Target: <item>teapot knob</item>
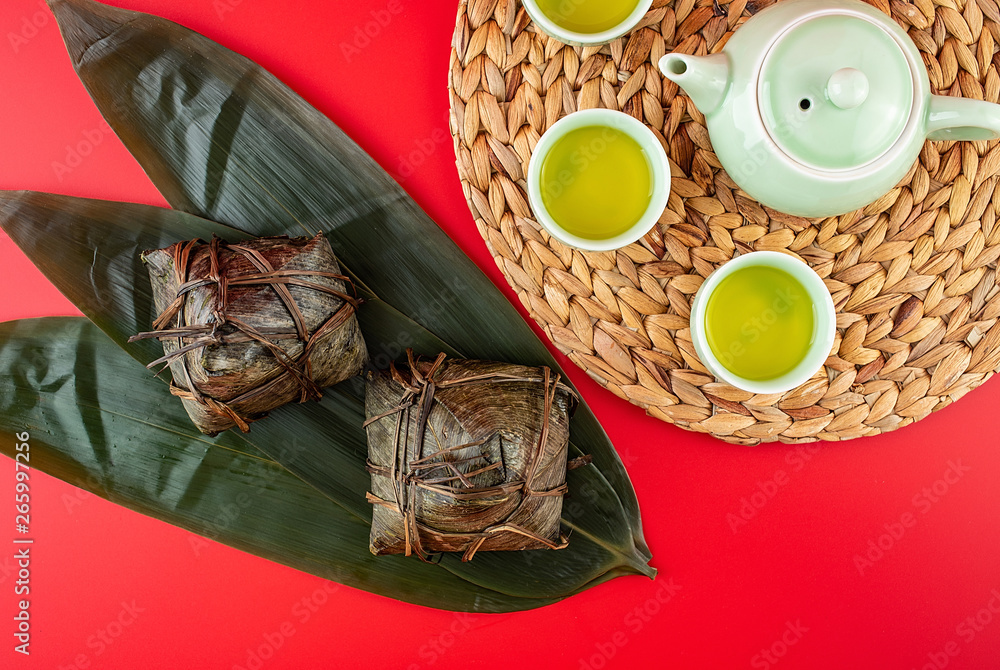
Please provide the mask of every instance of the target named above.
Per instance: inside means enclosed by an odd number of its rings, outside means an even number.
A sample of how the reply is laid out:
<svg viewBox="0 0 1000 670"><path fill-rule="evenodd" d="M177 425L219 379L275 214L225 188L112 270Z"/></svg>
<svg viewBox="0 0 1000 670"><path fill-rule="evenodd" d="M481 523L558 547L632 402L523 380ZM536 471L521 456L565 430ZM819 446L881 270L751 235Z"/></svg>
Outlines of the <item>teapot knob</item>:
<svg viewBox="0 0 1000 670"><path fill-rule="evenodd" d="M843 68L833 73L827 85L827 94L830 100L838 107L845 110L854 108L860 105L866 100L869 93L869 81L864 73L854 68Z"/></svg>

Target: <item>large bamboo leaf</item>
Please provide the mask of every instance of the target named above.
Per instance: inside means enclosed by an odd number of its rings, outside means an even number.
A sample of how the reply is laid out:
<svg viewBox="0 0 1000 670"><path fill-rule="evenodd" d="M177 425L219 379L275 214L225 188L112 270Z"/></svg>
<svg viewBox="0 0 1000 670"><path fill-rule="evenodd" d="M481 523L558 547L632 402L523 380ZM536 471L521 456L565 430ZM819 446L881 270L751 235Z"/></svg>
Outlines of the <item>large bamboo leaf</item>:
<svg viewBox="0 0 1000 670"><path fill-rule="evenodd" d="M368 301L360 315L374 360L390 360L404 347L557 367L545 349L499 292L389 177L331 123L263 70L203 37L157 18L77 0L53 3L74 62L101 110L174 206L235 225L255 235L326 231L348 270L357 278ZM237 232L198 218L156 210L147 216L132 206L52 199L35 195L7 195L3 207L4 226L59 287L120 344L133 332L148 328L151 306L136 251L214 232L233 239ZM576 531L570 551L481 556L468 565L447 557L440 566L465 580L505 594L561 597L614 574L649 570L635 498L622 465L595 418L584 405L573 423L573 441L594 458L594 466L571 474L572 499L565 522ZM341 390L316 409L337 427L327 444L314 443L297 454L275 453L282 436L275 429L255 428L252 441L342 508L357 511L364 447L345 420L356 397ZM138 360L149 361L156 349L147 345L128 349ZM278 425L282 412L257 426ZM284 434L294 430L299 415L292 415ZM339 460L330 462L326 450L334 450ZM46 245L60 239L58 251Z"/></svg>
<svg viewBox="0 0 1000 670"><path fill-rule="evenodd" d="M505 298L399 185L339 128L266 70L199 34L155 16L110 7L88 0L50 0L76 71L103 115L173 207L258 235L326 233L347 269L378 298L466 355L533 365L559 366ZM593 414L583 405L574 422L574 439L594 457L595 464L612 484L627 515L636 546L646 555L637 500L622 464Z"/></svg>
<svg viewBox="0 0 1000 670"><path fill-rule="evenodd" d="M369 518L349 510L318 493L255 448L243 435L231 432L209 440L194 429L179 403L163 403L165 384L149 375L85 318L52 318L0 324L0 431L8 435L30 431L32 444L30 465L122 505L224 543L322 577L403 600L442 608L475 611L511 611L543 606L554 599L512 597L474 585L432 565L396 557L374 558L367 549ZM0 450L13 458L14 442L4 439ZM314 425L317 418L298 415L294 420ZM284 441L293 452L301 443Z"/></svg>
<svg viewBox="0 0 1000 670"><path fill-rule="evenodd" d="M173 241L197 236L244 237L239 231L181 212L140 205L90 200L46 194L0 192L0 224L57 286L116 342L143 364L156 359L162 353L156 344L127 344L128 337L153 319L152 294L138 252ZM484 553L471 564L463 564L453 556L445 556L439 566L475 583L507 594L526 597L562 597L578 590L611 572L645 570L646 557L635 548L624 511L612 488L597 468L587 467L568 474L572 497L563 521L576 533L569 549L558 552L529 552L503 555ZM247 441L354 514L371 519L364 493L370 484L365 470L366 440L361 388L345 383L322 402L282 411L256 425ZM372 295L359 313L371 352L387 351L393 356L405 345L432 352L449 349L443 342ZM298 449L288 450L289 436L299 436ZM58 253L53 254L51 240L59 240ZM576 455L583 453L573 444Z"/></svg>

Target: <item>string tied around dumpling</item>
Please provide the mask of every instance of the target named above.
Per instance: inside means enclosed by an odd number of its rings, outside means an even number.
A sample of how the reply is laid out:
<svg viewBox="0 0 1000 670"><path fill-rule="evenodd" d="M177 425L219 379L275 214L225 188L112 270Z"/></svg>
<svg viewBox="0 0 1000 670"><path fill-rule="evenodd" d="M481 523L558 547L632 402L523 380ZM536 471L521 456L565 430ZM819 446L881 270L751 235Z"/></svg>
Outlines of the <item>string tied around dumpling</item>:
<svg viewBox="0 0 1000 670"><path fill-rule="evenodd" d="M568 538L560 533L558 541L554 542L513 521L533 498L564 496L568 489L566 482L546 490L536 487L536 475L549 438L550 416L557 391L561 389L575 395L560 382L561 378L546 367L539 368L539 377L528 377L494 372L442 379L438 374L447 356L443 353L422 370L412 351L408 349L406 375L393 364L389 372L393 380L403 387L404 393L397 406L365 422L365 428L377 422L395 417L392 458L390 465L381 465L368 461L368 472L387 478L392 484L392 500L367 493L369 503L396 511L403 519L404 555L415 554L424 561L431 561L431 554L424 546L430 540L446 540L464 545L462 561L470 561L489 538L500 533L511 533L523 536L549 549L558 550L568 546ZM440 392L460 385L527 383L541 384L541 424L537 439L526 454L528 461L522 478L488 486L476 486L472 479L491 471L505 469L502 444L499 450L499 460L490 463L483 454L463 455L469 449L481 448L502 437L497 430L476 440L425 451L425 435L433 430L427 422ZM432 527L418 518L417 491L423 491L444 496L457 502L496 499L505 500L512 496L520 496L520 501L501 519L480 530L464 532L446 531ZM412 436L416 443L408 444Z"/></svg>
<svg viewBox="0 0 1000 670"><path fill-rule="evenodd" d="M174 369L175 379L171 382L170 393L185 400L197 402L216 416L228 418L244 432L248 432L250 423L258 418L238 411L234 407L264 396L290 379L299 387L299 402L321 399L322 393L312 374L312 354L318 342L347 323L354 315L361 300L315 279L335 280L353 289L353 282L346 275L320 270L276 268L258 249L246 244L231 244L214 237L209 243L199 238L176 244L170 249L177 288L175 297L153 322L153 330L130 337L129 342L149 339L176 340L178 347L147 365L149 369L179 363ZM261 385L226 401L211 397L200 391L189 369L187 354L207 347L256 342L272 355L282 373ZM273 291L291 319L292 327L256 327L228 312L233 288L266 287ZM291 287L315 291L338 299L342 302L337 310L311 333L302 310L292 294ZM186 324L184 315L185 307L193 290L209 288L212 298L210 323ZM222 255L224 250L243 258L253 270L233 275L223 269ZM208 268L203 277L192 277L192 265L207 252ZM281 341L297 340L304 344L298 355L293 357L280 346Z"/></svg>

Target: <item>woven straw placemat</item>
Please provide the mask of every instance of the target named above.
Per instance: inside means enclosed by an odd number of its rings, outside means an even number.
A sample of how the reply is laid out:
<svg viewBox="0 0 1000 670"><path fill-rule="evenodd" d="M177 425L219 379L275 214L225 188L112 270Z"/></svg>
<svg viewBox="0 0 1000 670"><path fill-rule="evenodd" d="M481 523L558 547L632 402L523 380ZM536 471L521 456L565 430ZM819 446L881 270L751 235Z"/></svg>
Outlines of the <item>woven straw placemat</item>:
<svg viewBox="0 0 1000 670"><path fill-rule="evenodd" d="M700 55L718 52L742 22L771 3L742 0L657 0L637 30L605 47L571 48L538 32L517 0L461 0L449 79L458 170L475 221L499 266L529 312L556 345L604 387L666 421L732 442L837 440L877 434L901 428L951 404L1000 370L1000 296L995 269L1000 250L998 179L1000 148L996 142L926 142L918 162L896 189L865 209L835 218L808 220L777 213L752 200L720 169L702 116L675 84L663 78L654 64L668 51ZM838 336L825 368L804 385L784 395L752 395L717 381L695 357L688 322L691 299L705 276L738 253L764 249L788 252L808 262L825 280L838 311ZM565 114L594 106L621 110L647 123L667 146L673 174L671 199L658 227L638 243L613 253L584 253L550 238L534 220L526 196L526 165L541 134ZM1000 91L1000 10L994 0L883 0L871 2L906 28L923 54L934 92L997 102Z"/></svg>

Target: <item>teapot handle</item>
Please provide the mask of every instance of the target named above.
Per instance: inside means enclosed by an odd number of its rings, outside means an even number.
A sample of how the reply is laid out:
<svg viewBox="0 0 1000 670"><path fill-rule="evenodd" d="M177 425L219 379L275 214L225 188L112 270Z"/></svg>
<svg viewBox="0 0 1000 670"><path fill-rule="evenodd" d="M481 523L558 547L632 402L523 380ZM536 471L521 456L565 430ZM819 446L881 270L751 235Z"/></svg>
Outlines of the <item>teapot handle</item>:
<svg viewBox="0 0 1000 670"><path fill-rule="evenodd" d="M990 140L1000 138L1000 105L972 99L946 96L931 95L927 120L927 138L935 141L966 140Z"/></svg>

